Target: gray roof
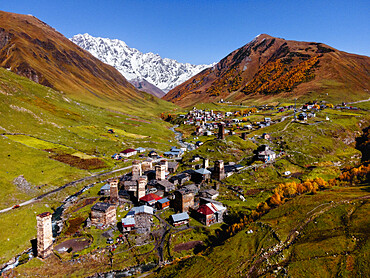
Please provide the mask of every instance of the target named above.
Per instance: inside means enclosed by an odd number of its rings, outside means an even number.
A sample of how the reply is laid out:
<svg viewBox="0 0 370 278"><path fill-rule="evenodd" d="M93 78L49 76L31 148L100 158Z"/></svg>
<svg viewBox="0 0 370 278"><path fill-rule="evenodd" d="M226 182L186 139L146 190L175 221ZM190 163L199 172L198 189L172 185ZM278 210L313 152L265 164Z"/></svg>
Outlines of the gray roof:
<svg viewBox="0 0 370 278"><path fill-rule="evenodd" d="M195 172L200 174L203 175L211 174L212 173L208 170L204 168L200 168L202 169L195 170Z"/></svg>
<svg viewBox="0 0 370 278"><path fill-rule="evenodd" d="M206 193L213 196L219 194L219 192L217 190L213 189L209 189L205 190Z"/></svg>
<svg viewBox="0 0 370 278"><path fill-rule="evenodd" d="M187 185L181 188L182 189L183 189L193 192L197 192L199 191L198 187L194 184L191 184Z"/></svg>
<svg viewBox="0 0 370 278"><path fill-rule="evenodd" d="M174 223L175 222L186 220L189 220L189 216L187 212L182 212L184 213L180 213L172 215L171 216L171 217Z"/></svg>
<svg viewBox="0 0 370 278"><path fill-rule="evenodd" d="M98 202L100 203L96 203L92 208L92 210L95 210L104 212L111 206L113 205L108 203Z"/></svg>
<svg viewBox="0 0 370 278"><path fill-rule="evenodd" d="M162 181L157 181L157 185L158 184L166 188L174 188L174 184L170 182L167 180L160 180Z"/></svg>
<svg viewBox="0 0 370 278"><path fill-rule="evenodd" d="M122 221L122 225L135 225L135 219L131 217L127 218L123 218Z"/></svg>
<svg viewBox="0 0 370 278"><path fill-rule="evenodd" d="M174 156L178 156L180 152L168 151L169 152L164 152L164 155L167 156L173 155Z"/></svg>
<svg viewBox="0 0 370 278"><path fill-rule="evenodd" d="M153 214L153 208L145 205L137 207L135 207L130 210L130 211L134 212L134 214L142 213Z"/></svg>
<svg viewBox="0 0 370 278"><path fill-rule="evenodd" d="M180 164L177 162L168 162L168 168L174 168L178 166Z"/></svg>
<svg viewBox="0 0 370 278"><path fill-rule="evenodd" d="M101 187L100 190L110 190L110 185L111 184L107 183Z"/></svg>

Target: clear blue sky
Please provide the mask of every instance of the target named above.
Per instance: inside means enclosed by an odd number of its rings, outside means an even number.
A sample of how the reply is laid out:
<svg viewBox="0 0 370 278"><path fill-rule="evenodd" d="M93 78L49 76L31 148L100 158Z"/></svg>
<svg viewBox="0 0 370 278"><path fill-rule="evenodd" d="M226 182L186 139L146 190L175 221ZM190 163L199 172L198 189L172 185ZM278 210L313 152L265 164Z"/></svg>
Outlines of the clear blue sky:
<svg viewBox="0 0 370 278"><path fill-rule="evenodd" d="M180 1L166 0L131 0L73 0L40 0L36 1L26 0L0 0L0 9L6 11L25 14L31 14L46 22L67 37L80 33L88 33L94 36L116 38L125 41L130 47L134 47L143 52L153 52L165 57L195 64L217 62L229 53L247 43L260 33L266 33L273 36L294 40L323 42L340 50L370 56L370 1L330 0L279 0L256 0L250 1L222 0L186 0Z"/></svg>

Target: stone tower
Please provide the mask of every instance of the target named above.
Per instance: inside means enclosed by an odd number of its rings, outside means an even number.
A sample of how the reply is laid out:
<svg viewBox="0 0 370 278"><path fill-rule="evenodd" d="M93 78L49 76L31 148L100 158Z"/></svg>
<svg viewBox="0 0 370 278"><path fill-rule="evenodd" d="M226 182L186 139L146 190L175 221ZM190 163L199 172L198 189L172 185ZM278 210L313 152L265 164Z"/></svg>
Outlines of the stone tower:
<svg viewBox="0 0 370 278"><path fill-rule="evenodd" d="M165 167L165 171L169 172L168 171L168 161L166 159L162 159L160 162L160 165L164 165Z"/></svg>
<svg viewBox="0 0 370 278"><path fill-rule="evenodd" d="M51 221L52 215L50 212L45 212L36 216L37 222L37 253L39 257L44 258L45 258L51 254L53 249L52 223Z"/></svg>
<svg viewBox="0 0 370 278"><path fill-rule="evenodd" d="M137 180L137 199L139 203L140 199L140 198L144 197L146 195L146 191L147 179L142 177Z"/></svg>
<svg viewBox="0 0 370 278"><path fill-rule="evenodd" d="M218 137L218 139L222 139L221 140L225 139L225 129L223 124L221 123L217 126L219 126Z"/></svg>
<svg viewBox="0 0 370 278"><path fill-rule="evenodd" d="M137 160L134 160L132 163L132 180L137 180L142 175L142 171L141 162Z"/></svg>
<svg viewBox="0 0 370 278"><path fill-rule="evenodd" d="M109 181L110 187L110 202L114 204L116 204L118 201L119 197L118 193L118 189L119 179L112 179Z"/></svg>
<svg viewBox="0 0 370 278"><path fill-rule="evenodd" d="M203 168L205 168L205 169L209 167L209 159L207 158L203 158Z"/></svg>
<svg viewBox="0 0 370 278"><path fill-rule="evenodd" d="M212 178L217 180L221 180L225 178L225 175L224 164L223 160L216 160L214 166L214 170L212 174Z"/></svg>
<svg viewBox="0 0 370 278"><path fill-rule="evenodd" d="M156 180L165 180L165 165L157 165L155 166L156 176Z"/></svg>
<svg viewBox="0 0 370 278"><path fill-rule="evenodd" d="M189 208L193 208L194 206L194 193L191 192L186 190L187 189L181 189L174 192L174 196L175 196L173 204L175 210L181 212L185 212L189 211Z"/></svg>

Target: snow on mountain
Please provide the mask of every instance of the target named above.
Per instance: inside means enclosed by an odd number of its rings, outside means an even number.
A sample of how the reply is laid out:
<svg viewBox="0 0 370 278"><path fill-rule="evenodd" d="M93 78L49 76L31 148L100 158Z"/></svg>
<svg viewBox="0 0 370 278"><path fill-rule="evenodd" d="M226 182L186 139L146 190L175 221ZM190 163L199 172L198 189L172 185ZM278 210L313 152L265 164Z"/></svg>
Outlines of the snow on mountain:
<svg viewBox="0 0 370 278"><path fill-rule="evenodd" d="M70 40L102 61L114 67L128 80L145 80L154 85L166 93L178 85L186 81L193 76L205 69L214 65L194 65L187 63L180 63L175 60L166 58L161 58L158 54L150 53L143 53L136 49L128 47L126 43L117 39L113 39L94 37L86 33L73 36Z"/></svg>

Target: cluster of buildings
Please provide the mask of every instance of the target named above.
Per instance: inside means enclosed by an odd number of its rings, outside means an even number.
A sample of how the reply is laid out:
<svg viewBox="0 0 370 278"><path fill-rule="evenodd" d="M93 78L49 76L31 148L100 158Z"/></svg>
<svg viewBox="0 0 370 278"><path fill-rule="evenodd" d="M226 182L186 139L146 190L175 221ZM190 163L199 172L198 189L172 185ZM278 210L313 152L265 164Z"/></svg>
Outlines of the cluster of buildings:
<svg viewBox="0 0 370 278"><path fill-rule="evenodd" d="M100 194L107 197L107 201L96 203L91 210L91 224L99 228L104 229L111 225L116 225L117 221L116 211L118 206L127 203L134 204L134 206L122 220L122 230L128 232L135 229L137 233L149 233L152 222L153 215L156 210L162 210L172 207L177 213L171 216L169 220L174 226L186 224L189 222L189 215L206 225L209 225L223 221L223 215L226 211L226 207L215 200L219 193L216 188L211 188L206 186L206 182L212 180L221 180L238 168L235 164L225 166L222 160L215 161L213 168L209 167L209 159L203 158L202 168L194 170L190 169L176 175L173 175L178 166L178 162L174 161L169 162L164 158L154 165L150 159L139 161L134 159L131 173L125 175L120 179L112 179L100 189Z"/></svg>
<svg viewBox="0 0 370 278"><path fill-rule="evenodd" d="M209 111L201 110L202 109L197 109L194 107L193 109L189 111L186 115L179 115L179 117L185 119L184 124L191 125L198 125L202 122L206 122L219 121L225 118L224 114L220 112L214 112L213 110Z"/></svg>

